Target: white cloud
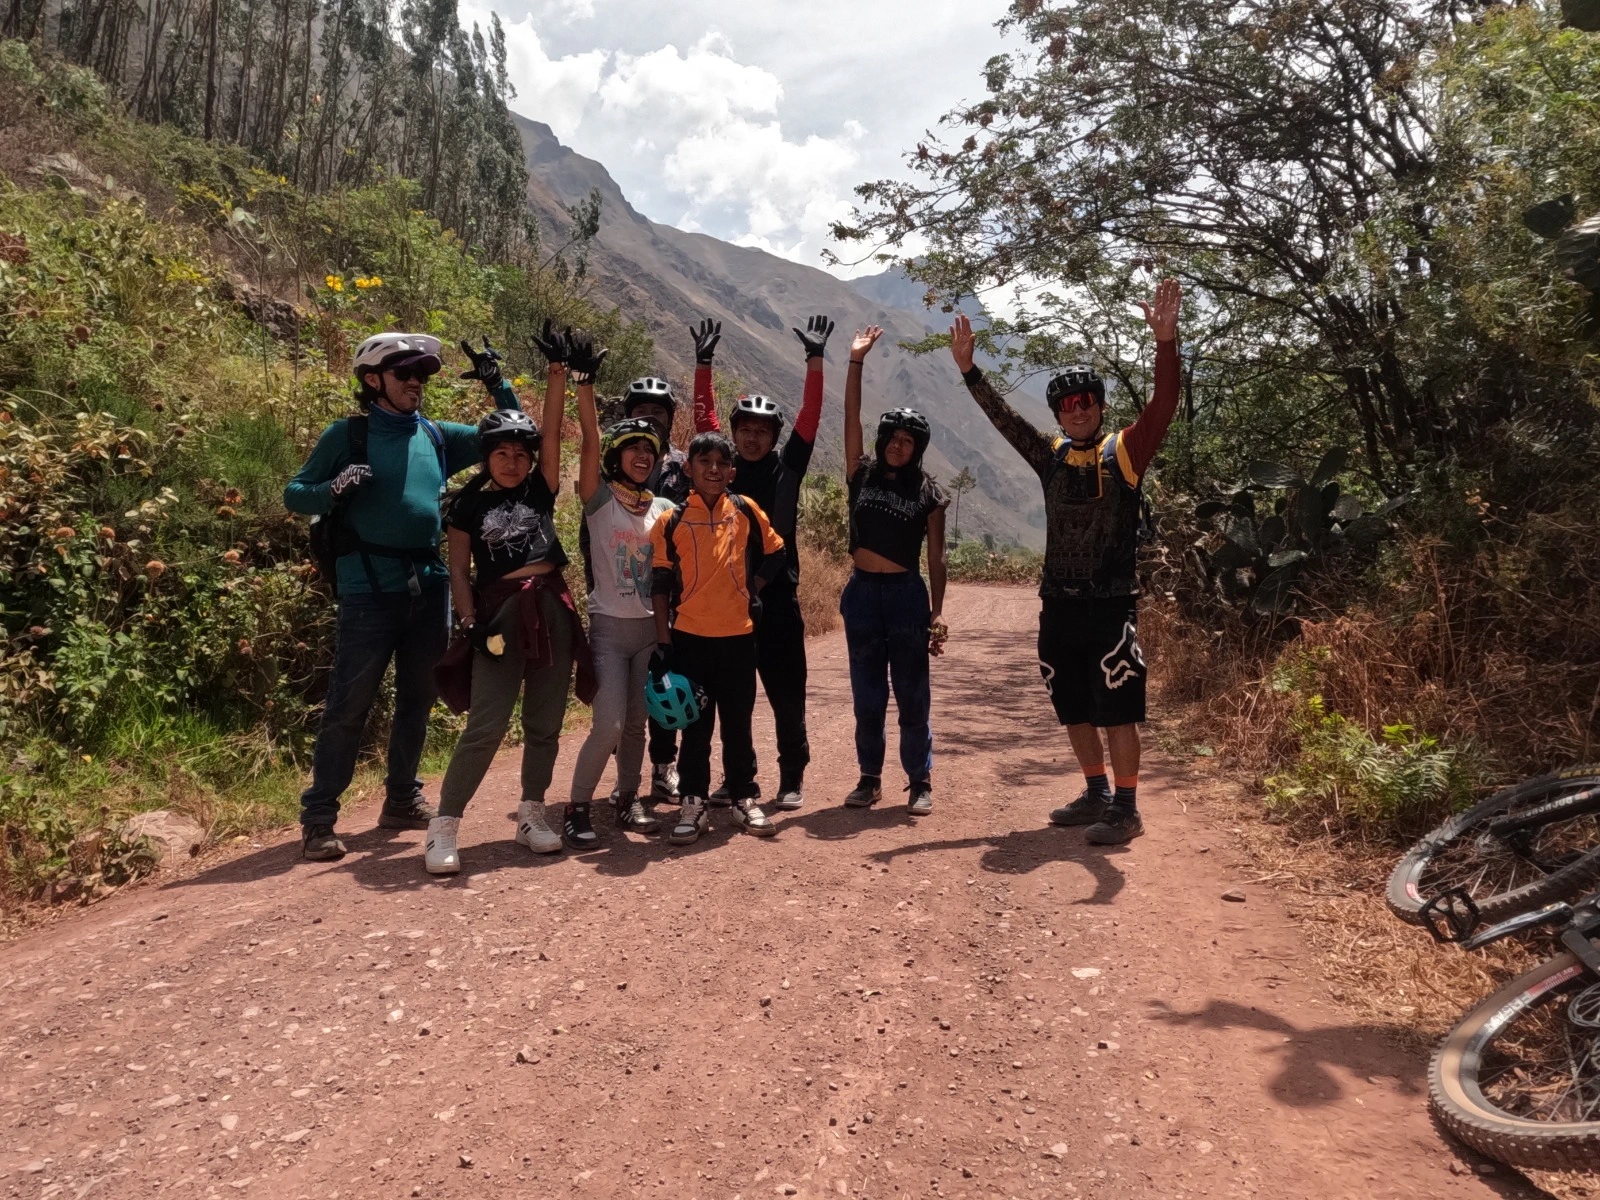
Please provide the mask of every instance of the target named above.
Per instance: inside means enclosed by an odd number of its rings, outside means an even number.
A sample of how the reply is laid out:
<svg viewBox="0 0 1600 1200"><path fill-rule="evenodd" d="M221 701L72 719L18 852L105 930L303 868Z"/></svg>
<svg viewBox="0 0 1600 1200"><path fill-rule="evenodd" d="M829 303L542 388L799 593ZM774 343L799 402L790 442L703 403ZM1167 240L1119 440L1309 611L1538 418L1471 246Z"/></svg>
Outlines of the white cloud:
<svg viewBox="0 0 1600 1200"><path fill-rule="evenodd" d="M507 43L507 71L517 94L512 107L549 125L560 139L568 141L577 134L586 108L599 88L610 53L600 48L553 59L546 53L531 15L516 21L502 19ZM463 25L469 28L475 22L487 33L491 12L475 3L461 3L458 10Z"/></svg>
<svg viewBox="0 0 1600 1200"><path fill-rule="evenodd" d="M726 40L714 33L709 34L684 54L671 44L639 56L618 54L613 70L599 90L603 114L614 120L647 113L653 123L663 121L675 125L719 126L737 119L739 114L774 114L783 89L777 77L763 68L741 64L729 56Z"/></svg>

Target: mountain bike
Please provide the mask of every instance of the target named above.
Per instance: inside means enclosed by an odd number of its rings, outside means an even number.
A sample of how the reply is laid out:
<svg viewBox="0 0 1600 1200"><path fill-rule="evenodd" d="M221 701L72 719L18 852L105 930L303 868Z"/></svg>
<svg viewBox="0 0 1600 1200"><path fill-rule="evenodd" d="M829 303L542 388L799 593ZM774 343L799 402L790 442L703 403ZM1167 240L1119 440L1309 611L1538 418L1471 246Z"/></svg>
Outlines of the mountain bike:
<svg viewBox="0 0 1600 1200"><path fill-rule="evenodd" d="M1391 911L1403 920L1417 924L1428 897L1449 891L1469 894L1483 920L1493 922L1554 902L1572 899L1600 883L1600 765L1580 765L1504 789L1450 819L1418 841L1397 864L1387 885L1386 900Z"/></svg>
<svg viewBox="0 0 1600 1200"><path fill-rule="evenodd" d="M1536 927L1557 927L1565 951L1517 978L1475 1006L1446 1037L1429 1064L1430 1103L1439 1120L1460 1140L1489 1156L1516 1167L1593 1170L1600 1162L1600 891L1571 904L1558 902L1482 929L1482 915L1470 894L1459 888L1430 899L1419 914L1435 939L1473 950Z"/></svg>

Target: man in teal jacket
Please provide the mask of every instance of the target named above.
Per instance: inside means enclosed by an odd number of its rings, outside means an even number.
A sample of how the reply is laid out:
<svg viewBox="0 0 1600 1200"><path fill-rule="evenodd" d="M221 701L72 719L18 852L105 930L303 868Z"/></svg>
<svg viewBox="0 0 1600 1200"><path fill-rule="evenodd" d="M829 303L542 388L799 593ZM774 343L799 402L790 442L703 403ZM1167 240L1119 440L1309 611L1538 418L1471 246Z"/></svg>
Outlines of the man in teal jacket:
<svg viewBox="0 0 1600 1200"><path fill-rule="evenodd" d="M303 855L310 860L332 860L346 852L334 829L341 796L353 777L363 732L391 658L395 663L395 703L387 756L386 797L378 822L385 829L424 829L436 811L423 800L417 771L436 694L432 671L448 644L450 609L447 569L440 556L440 497L447 478L482 461L475 425L431 421L420 414L425 379L441 370L440 340L426 335L387 333L368 338L356 353L354 367L363 417L338 419L325 429L309 459L284 490L284 504L292 511L336 522L338 610L334 659L314 754L311 785L302 794ZM474 367L462 377L481 379L498 409L520 409L517 397L500 372L499 357L486 343L481 354L462 344Z"/></svg>

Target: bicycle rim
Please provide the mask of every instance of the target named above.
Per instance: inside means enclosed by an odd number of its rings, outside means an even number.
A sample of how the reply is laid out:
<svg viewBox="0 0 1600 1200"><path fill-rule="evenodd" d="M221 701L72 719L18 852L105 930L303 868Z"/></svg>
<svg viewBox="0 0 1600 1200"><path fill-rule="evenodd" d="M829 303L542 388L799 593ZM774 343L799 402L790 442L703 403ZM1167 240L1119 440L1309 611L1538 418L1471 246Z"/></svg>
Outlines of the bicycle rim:
<svg viewBox="0 0 1600 1200"><path fill-rule="evenodd" d="M1542 963L1479 1004L1452 1030L1431 1061L1429 1071L1430 1099L1435 1114L1456 1137L1483 1153L1514 1166L1559 1169L1592 1169L1600 1159L1600 983L1569 953ZM1578 1003L1585 1025L1573 1019L1574 1000Z"/></svg>

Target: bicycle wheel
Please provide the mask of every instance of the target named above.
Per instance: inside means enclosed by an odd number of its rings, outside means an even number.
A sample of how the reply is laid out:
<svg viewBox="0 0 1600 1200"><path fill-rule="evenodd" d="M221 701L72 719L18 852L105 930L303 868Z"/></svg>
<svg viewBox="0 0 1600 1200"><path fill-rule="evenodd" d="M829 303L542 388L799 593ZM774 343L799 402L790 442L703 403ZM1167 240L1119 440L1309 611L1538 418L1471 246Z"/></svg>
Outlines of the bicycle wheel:
<svg viewBox="0 0 1600 1200"><path fill-rule="evenodd" d="M1570 954L1562 954L1541 964L1480 1003L1452 1030L1432 1059L1429 1069L1430 1102L1437 1117L1455 1136L1478 1151L1515 1167L1592 1170L1600 1161L1600 983Z"/></svg>
<svg viewBox="0 0 1600 1200"><path fill-rule="evenodd" d="M1551 902L1576 897L1600 880L1600 814L1565 812L1560 801L1570 797L1574 809L1588 802L1583 793L1600 786L1600 765L1584 765L1534 779L1496 793L1467 811L1455 816L1415 843L1391 873L1385 899L1393 914L1410 923L1420 922L1420 910L1428 898L1450 888L1462 888L1471 894L1485 922L1493 923ZM1503 839L1488 833L1488 824L1496 818L1548 805L1540 824L1514 839Z"/></svg>

